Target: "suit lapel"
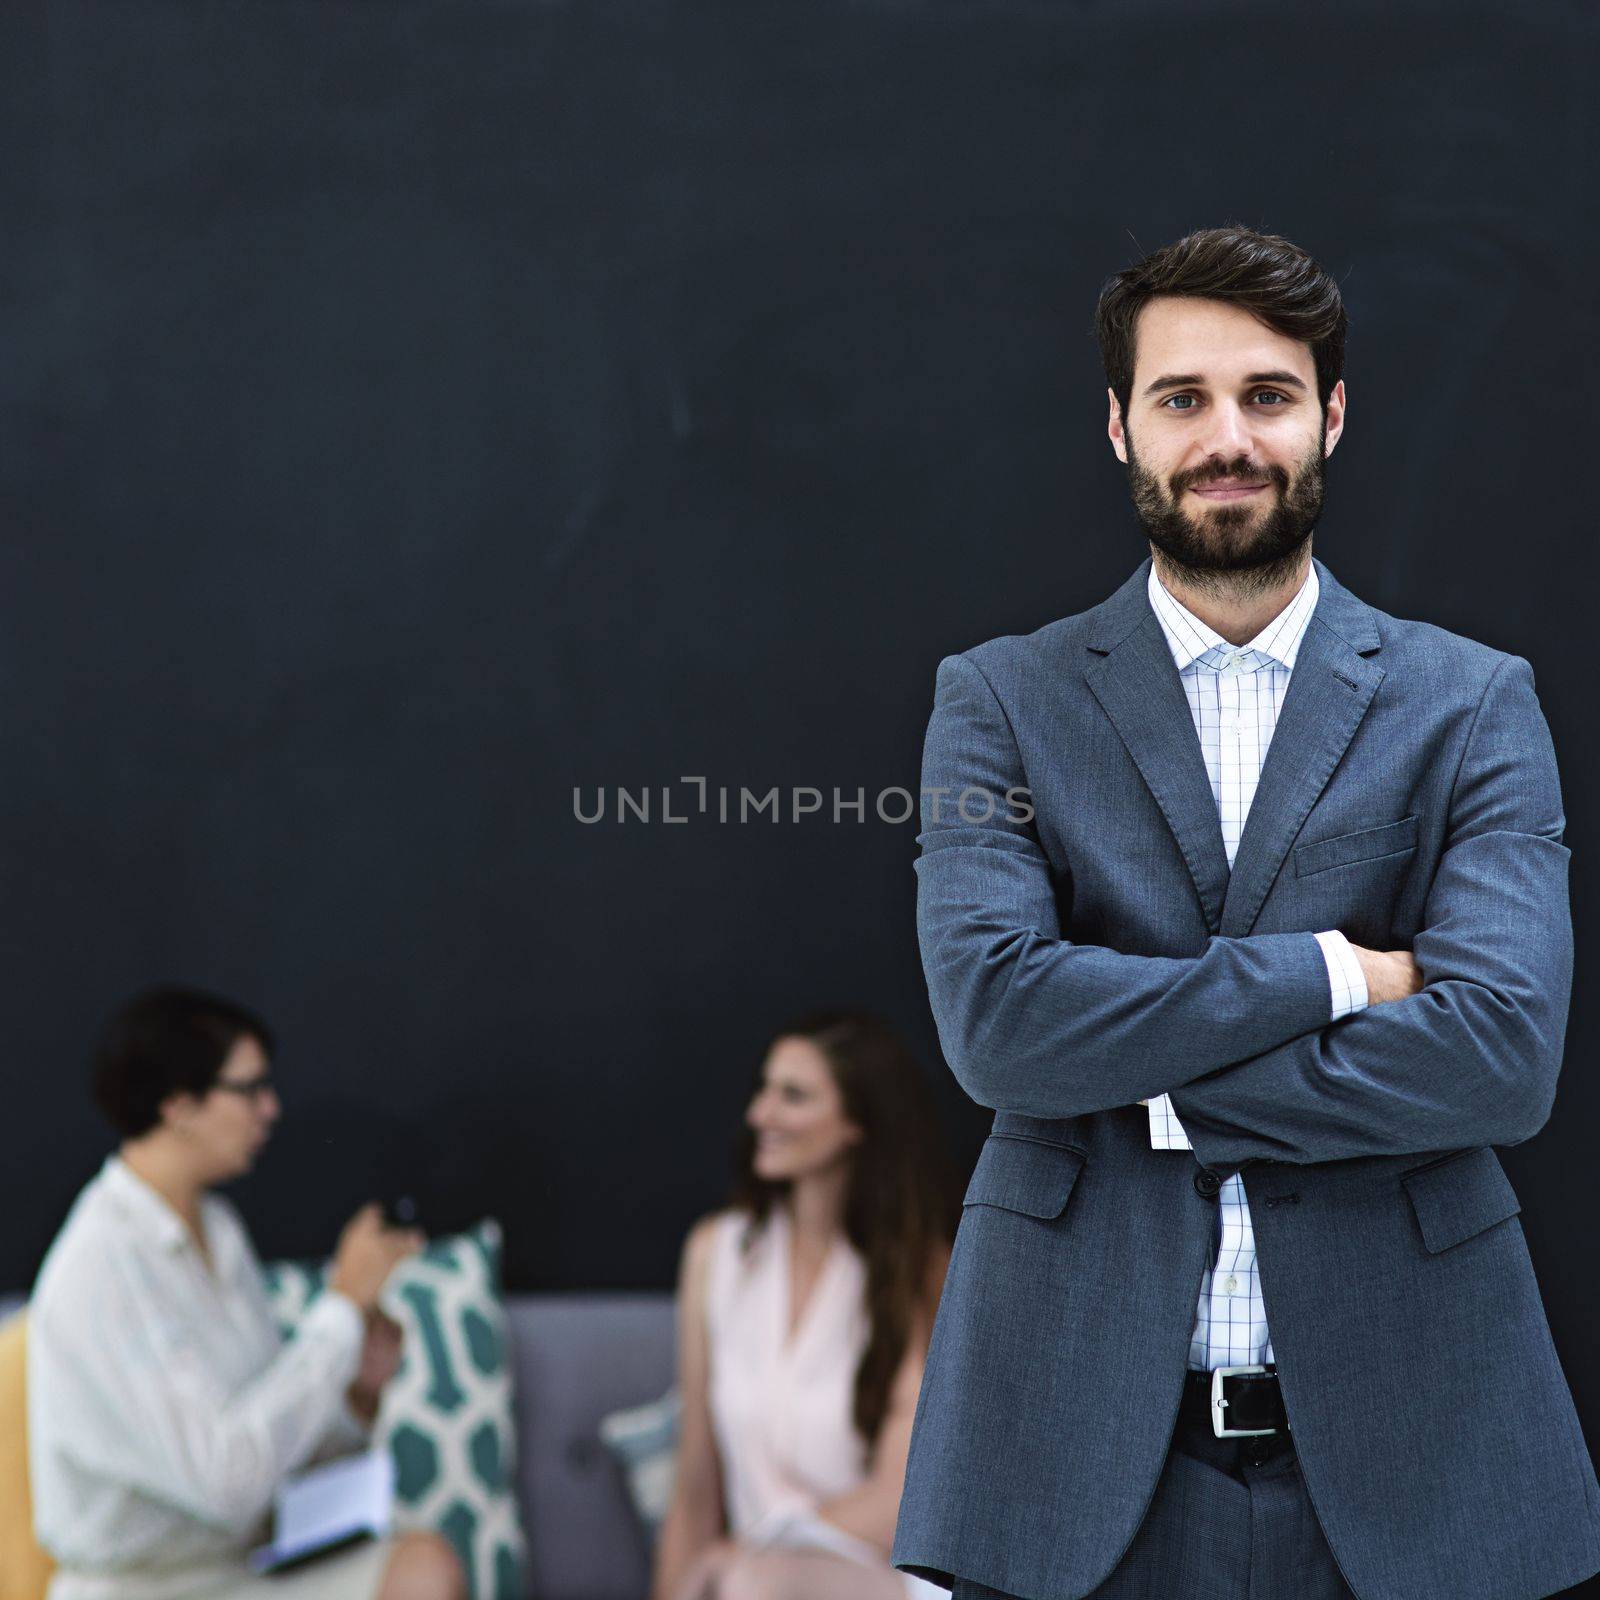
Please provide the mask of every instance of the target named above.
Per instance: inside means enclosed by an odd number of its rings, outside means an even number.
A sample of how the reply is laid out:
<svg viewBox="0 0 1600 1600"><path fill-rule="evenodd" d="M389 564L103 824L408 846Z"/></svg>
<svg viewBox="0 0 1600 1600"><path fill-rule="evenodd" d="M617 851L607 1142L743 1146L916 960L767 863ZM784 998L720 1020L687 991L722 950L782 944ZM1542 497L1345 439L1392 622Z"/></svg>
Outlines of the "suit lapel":
<svg viewBox="0 0 1600 1600"><path fill-rule="evenodd" d="M1211 931L1234 937L1248 935L1295 837L1349 745L1385 672L1363 656L1381 645L1370 609L1342 587L1318 559L1319 598L1303 639L1230 874L1214 796L1183 685L1146 591L1149 558L1096 612L1087 647L1095 655L1085 670L1085 680L1122 738L1178 844Z"/></svg>
<svg viewBox="0 0 1600 1600"><path fill-rule="evenodd" d="M1149 559L1100 609L1109 612L1104 626L1093 633L1089 649L1107 651L1093 659L1085 672L1086 681L1124 742L1176 840L1198 894L1208 929L1218 930L1230 875L1216 804L1187 698L1162 630L1145 590Z"/></svg>
<svg viewBox="0 0 1600 1600"><path fill-rule="evenodd" d="M1228 937L1243 937L1250 932L1304 820L1326 786L1360 724L1386 671L1363 658L1323 617L1331 583L1319 565L1319 583L1325 584L1302 641L1236 853L1218 932Z"/></svg>

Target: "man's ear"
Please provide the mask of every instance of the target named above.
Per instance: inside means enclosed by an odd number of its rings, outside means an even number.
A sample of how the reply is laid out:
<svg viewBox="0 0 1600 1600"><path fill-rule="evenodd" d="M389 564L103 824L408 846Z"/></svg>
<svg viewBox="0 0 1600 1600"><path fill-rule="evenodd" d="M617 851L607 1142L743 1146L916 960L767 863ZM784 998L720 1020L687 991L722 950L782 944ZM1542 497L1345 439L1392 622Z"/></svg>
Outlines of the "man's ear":
<svg viewBox="0 0 1600 1600"><path fill-rule="evenodd" d="M1324 438L1324 459L1330 456L1343 430L1345 417L1346 394L1342 378L1335 385L1329 396L1325 411Z"/></svg>
<svg viewBox="0 0 1600 1600"><path fill-rule="evenodd" d="M1108 424L1107 431L1115 453L1120 461L1126 465L1127 459L1124 428L1120 405L1113 390L1108 386L1107 392L1109 404Z"/></svg>

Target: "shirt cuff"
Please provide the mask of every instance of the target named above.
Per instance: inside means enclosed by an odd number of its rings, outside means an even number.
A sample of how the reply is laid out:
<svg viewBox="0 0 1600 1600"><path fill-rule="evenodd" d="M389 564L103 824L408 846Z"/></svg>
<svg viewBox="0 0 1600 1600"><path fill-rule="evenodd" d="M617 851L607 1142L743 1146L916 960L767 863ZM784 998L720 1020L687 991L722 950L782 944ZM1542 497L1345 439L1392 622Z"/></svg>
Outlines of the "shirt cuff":
<svg viewBox="0 0 1600 1600"><path fill-rule="evenodd" d="M1347 938L1336 929L1315 934L1326 964L1330 988L1331 1012L1330 1021L1334 1021L1363 1009L1368 1005L1369 997L1363 970Z"/></svg>
<svg viewBox="0 0 1600 1600"><path fill-rule="evenodd" d="M1148 1106L1151 1141L1152 1148L1165 1149L1192 1149L1192 1145L1178 1118L1169 1096L1165 1093L1141 1103Z"/></svg>

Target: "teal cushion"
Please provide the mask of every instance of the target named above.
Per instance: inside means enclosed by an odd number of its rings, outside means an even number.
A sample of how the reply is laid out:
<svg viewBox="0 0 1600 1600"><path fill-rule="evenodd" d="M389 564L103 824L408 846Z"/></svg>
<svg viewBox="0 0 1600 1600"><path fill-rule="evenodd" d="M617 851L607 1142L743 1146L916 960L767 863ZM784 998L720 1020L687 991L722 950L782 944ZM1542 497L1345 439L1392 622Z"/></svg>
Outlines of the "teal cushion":
<svg viewBox="0 0 1600 1600"><path fill-rule="evenodd" d="M403 1327L404 1349L401 1368L386 1389L374 1430L374 1444L390 1449L396 1469L396 1529L438 1531L454 1545L468 1571L474 1600L522 1600L525 1547L516 1497L512 1388L500 1270L502 1235L498 1222L488 1218L462 1234L437 1240L394 1272L383 1293L382 1308ZM326 1264L289 1261L266 1265L268 1299L286 1336L323 1287Z"/></svg>
<svg viewBox="0 0 1600 1600"><path fill-rule="evenodd" d="M681 1406L676 1386L656 1401L606 1415L599 1424L599 1436L620 1466L634 1512L650 1546L654 1546L671 1501L674 1485Z"/></svg>

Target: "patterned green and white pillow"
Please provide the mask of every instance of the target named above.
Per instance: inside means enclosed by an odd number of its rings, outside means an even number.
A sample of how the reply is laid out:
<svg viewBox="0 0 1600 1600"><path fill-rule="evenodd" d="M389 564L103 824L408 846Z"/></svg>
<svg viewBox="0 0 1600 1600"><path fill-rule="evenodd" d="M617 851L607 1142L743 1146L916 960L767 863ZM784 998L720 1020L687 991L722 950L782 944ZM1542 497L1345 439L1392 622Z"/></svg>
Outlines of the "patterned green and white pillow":
<svg viewBox="0 0 1600 1600"><path fill-rule="evenodd" d="M394 1272L384 1292L382 1308L404 1328L404 1352L399 1372L387 1387L374 1431L374 1446L387 1445L396 1464L396 1530L430 1529L450 1539L468 1570L473 1600L522 1600L525 1548L516 1495L512 1384L500 1274L502 1234L498 1222L488 1218L461 1234L437 1240ZM327 1264L286 1261L264 1267L269 1301L286 1337L322 1288Z"/></svg>
<svg viewBox="0 0 1600 1600"><path fill-rule="evenodd" d="M649 1547L654 1549L674 1492L681 1413L681 1397L675 1384L660 1399L604 1416L599 1425L599 1436L621 1468L629 1499Z"/></svg>

